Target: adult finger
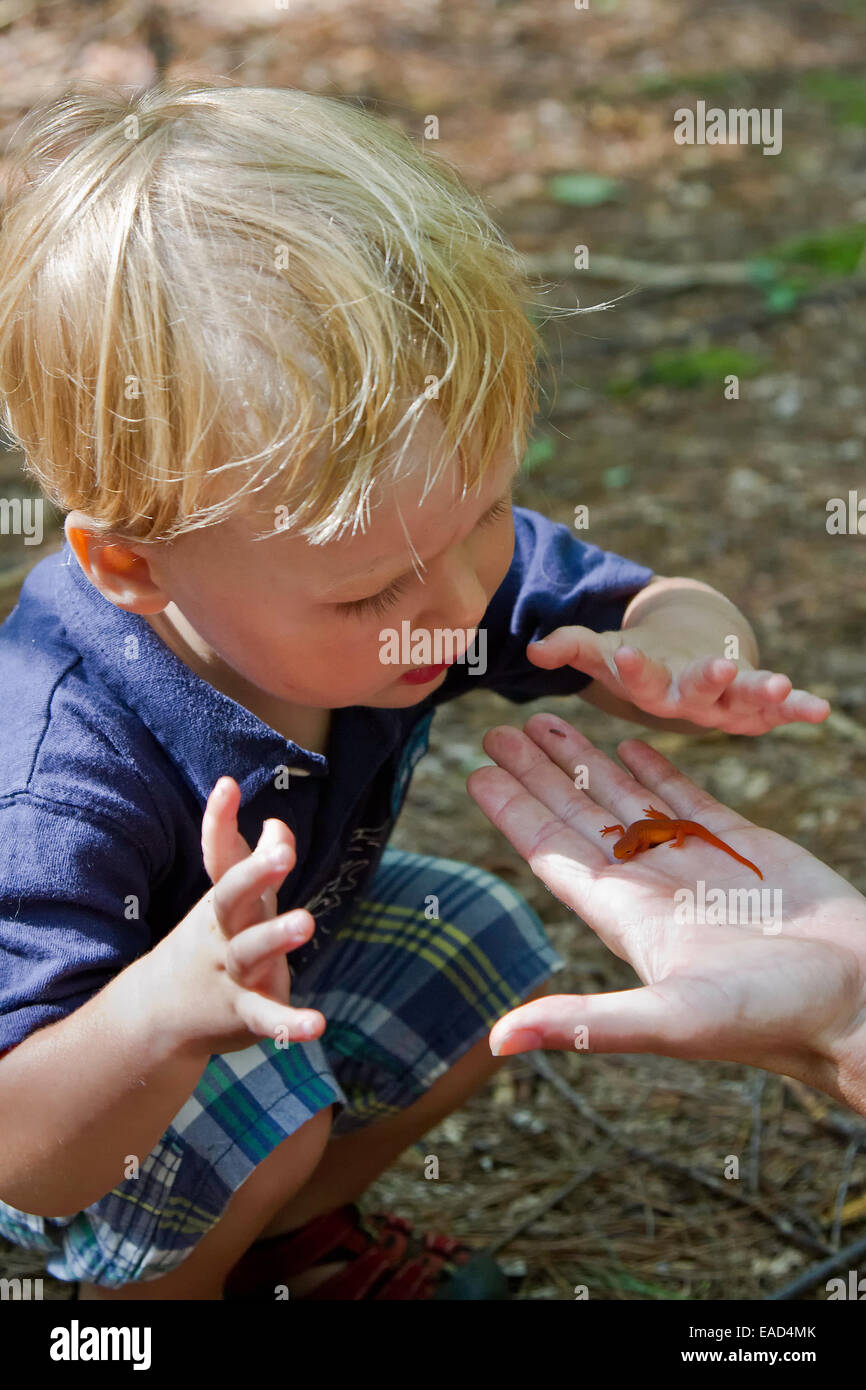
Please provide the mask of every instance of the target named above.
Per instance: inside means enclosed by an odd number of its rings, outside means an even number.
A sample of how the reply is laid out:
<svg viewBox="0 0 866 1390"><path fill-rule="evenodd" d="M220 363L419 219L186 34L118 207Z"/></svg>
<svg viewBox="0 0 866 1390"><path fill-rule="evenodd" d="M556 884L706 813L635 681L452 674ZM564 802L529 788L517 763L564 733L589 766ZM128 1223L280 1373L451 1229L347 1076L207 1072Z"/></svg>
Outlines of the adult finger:
<svg viewBox="0 0 866 1390"><path fill-rule="evenodd" d="M585 736L564 720L554 716L538 714L527 720L523 730L546 754L562 768L571 770L571 777L577 776L577 769L585 769L588 793L601 815L596 814L586 820L586 833L593 839L598 832L599 819L602 824L610 822L611 817L624 825L643 817L647 793L641 780L619 766ZM673 814L671 806L662 805L658 808Z"/></svg>
<svg viewBox="0 0 866 1390"><path fill-rule="evenodd" d="M556 872L557 864L568 867L575 877L589 869L599 870L608 867L609 860L599 843L564 824L560 817L541 802L507 771L501 768L484 767L473 772L467 780L467 789L472 798L527 862L532 871L558 896L561 875Z"/></svg>
<svg viewBox="0 0 866 1390"><path fill-rule="evenodd" d="M653 792L653 804L658 804L657 798L661 797L666 804L659 809L669 809L678 819L695 819L712 824L716 822L727 827L736 826L751 826L751 822L717 800L690 780L663 755L641 740L631 739L620 743L617 748L618 755L638 781Z"/></svg>
<svg viewBox="0 0 866 1390"><path fill-rule="evenodd" d="M497 1022L489 1036L491 1051L498 1057L536 1049L623 1053L649 1052L673 1056L690 1054L683 1050L683 1028L687 1021L676 1013L670 993L663 986L648 986L596 995L562 995L546 996L521 1006Z"/></svg>

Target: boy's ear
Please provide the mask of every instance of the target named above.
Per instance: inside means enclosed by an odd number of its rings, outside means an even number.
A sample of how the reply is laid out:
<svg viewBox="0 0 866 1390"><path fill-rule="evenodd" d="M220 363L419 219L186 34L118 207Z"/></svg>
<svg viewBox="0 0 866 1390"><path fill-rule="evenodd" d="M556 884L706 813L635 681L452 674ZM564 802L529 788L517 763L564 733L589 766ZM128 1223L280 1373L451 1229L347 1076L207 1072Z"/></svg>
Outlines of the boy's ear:
<svg viewBox="0 0 866 1390"><path fill-rule="evenodd" d="M140 556L127 544L110 542L99 535L91 520L79 512L71 512L65 519L64 528L68 541L82 569L97 589L107 598L121 608L140 613L154 613L162 611L170 600L153 582L147 560Z"/></svg>

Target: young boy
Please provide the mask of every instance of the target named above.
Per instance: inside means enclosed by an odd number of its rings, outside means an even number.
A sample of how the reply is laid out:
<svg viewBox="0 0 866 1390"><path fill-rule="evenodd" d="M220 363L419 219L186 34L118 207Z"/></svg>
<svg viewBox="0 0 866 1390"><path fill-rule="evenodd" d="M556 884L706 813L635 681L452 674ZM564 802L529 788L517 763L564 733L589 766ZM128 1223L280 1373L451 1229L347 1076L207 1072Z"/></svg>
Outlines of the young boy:
<svg viewBox="0 0 866 1390"><path fill-rule="evenodd" d="M45 1252L48 1271L92 1298L274 1297L430 1297L469 1252L443 1237L410 1260L400 1219L363 1224L354 1200L394 1161L497 1071L486 1034L504 1013L540 993L562 964L534 911L507 885L468 864L385 849L438 705L485 686L515 702L572 693L653 727L715 727L754 734L785 720L825 718L826 704L761 671L750 625L725 597L696 580L663 578L509 502L535 401L535 338L515 257L449 167L356 107L298 92L177 82L128 99L101 89L69 90L23 124L0 246L0 382L8 427L43 489L67 514L65 548L34 566L0 635L0 670L6 695L0 783L0 1232L17 1245ZM743 647L738 663L721 657L733 637Z"/></svg>

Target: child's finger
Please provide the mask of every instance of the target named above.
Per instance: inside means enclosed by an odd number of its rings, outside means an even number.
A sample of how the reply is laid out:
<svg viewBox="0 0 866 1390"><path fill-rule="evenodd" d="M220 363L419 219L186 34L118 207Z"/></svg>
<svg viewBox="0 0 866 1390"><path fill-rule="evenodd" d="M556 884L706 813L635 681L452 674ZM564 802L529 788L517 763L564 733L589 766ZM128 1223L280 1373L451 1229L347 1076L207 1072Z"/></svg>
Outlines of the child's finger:
<svg viewBox="0 0 866 1390"><path fill-rule="evenodd" d="M737 679L738 669L735 662L722 658L709 658L692 662L681 671L677 683L681 701L697 700L701 702L717 700L723 691Z"/></svg>
<svg viewBox="0 0 866 1390"><path fill-rule="evenodd" d="M316 925L312 916L306 909L295 909L273 919L251 926L234 937L226 951L226 966L228 975L242 987L255 988L255 980L264 965L268 965L277 957L297 948L311 938Z"/></svg>
<svg viewBox="0 0 866 1390"><path fill-rule="evenodd" d="M730 701L742 700L744 709L747 704L753 707L758 703L781 704L792 690L792 682L786 675L766 670L750 670L738 672L737 678L726 693Z"/></svg>
<svg viewBox="0 0 866 1390"><path fill-rule="evenodd" d="M778 707L780 722L802 721L820 723L829 716L831 709L830 701L799 689L793 689Z"/></svg>
<svg viewBox="0 0 866 1390"><path fill-rule="evenodd" d="M226 936L232 937L249 926L262 920L261 896L269 889L276 890L294 863L293 846L285 845L266 853L258 850L230 868L215 885L213 902L215 915L219 926ZM282 857L278 864L271 856L275 854Z"/></svg>
<svg viewBox="0 0 866 1390"><path fill-rule="evenodd" d="M527 653L533 663L546 669L554 669L568 664L597 679L611 673L618 680L618 673L613 662L613 652L622 640L619 633L595 633L591 629L580 626L565 626L556 629L546 637L536 642L528 644Z"/></svg>
<svg viewBox="0 0 866 1390"><path fill-rule="evenodd" d="M638 703L649 701L661 701L671 692L672 678L669 668L662 662L626 644L612 655L625 695Z"/></svg>
<svg viewBox="0 0 866 1390"><path fill-rule="evenodd" d="M294 867L296 860L296 844L293 832L284 822L277 818L268 818L264 823L256 848L256 852L267 853L285 844L291 852L290 869ZM262 896L262 917L272 918L277 910L277 896L275 888L269 888ZM246 844L239 835L242 844Z"/></svg>
<svg viewBox="0 0 866 1390"><path fill-rule="evenodd" d="M212 883L216 884L222 876L239 858L235 845L237 833L236 815L240 800L240 787L230 775L219 778L209 794L203 815L201 841L204 866Z"/></svg>
<svg viewBox="0 0 866 1390"><path fill-rule="evenodd" d="M237 1014L253 1035L289 1041L302 1041L320 1037L327 1025L324 1017L319 1011L294 1009L251 990L243 990L238 997L236 1006Z"/></svg>
<svg viewBox="0 0 866 1390"><path fill-rule="evenodd" d="M826 700L801 690L794 690L781 703L773 702L745 700L738 704L724 705L725 712L735 720L739 718L744 732L761 733L785 724L796 722L820 723L829 716L831 706Z"/></svg>

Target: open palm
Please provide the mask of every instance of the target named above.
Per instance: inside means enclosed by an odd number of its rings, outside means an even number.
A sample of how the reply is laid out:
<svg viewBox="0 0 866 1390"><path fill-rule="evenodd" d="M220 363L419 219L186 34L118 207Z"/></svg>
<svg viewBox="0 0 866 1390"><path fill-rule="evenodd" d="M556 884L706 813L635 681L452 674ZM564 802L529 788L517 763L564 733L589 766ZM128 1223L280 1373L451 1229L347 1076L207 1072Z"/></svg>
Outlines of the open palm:
<svg viewBox="0 0 866 1390"><path fill-rule="evenodd" d="M569 725L552 715L535 715L521 731L504 726L487 733L484 749L499 766L474 771L466 783L471 796L554 894L582 917L615 954L631 964L645 987L592 996L551 995L523 1005L500 1021L490 1035L492 1048L519 1029L533 1029L539 1041L520 1036L497 1050L500 1056L535 1046L608 1052L649 1052L685 1058L735 1060L781 1072L834 1092L839 1055L866 1058L866 899L831 869L792 841L750 823L687 780L666 758L637 739L621 743L618 752L629 771L623 770ZM681 849L663 843L623 863L614 858L611 841L600 834L606 824L639 820L650 802L674 817L698 821L762 869L765 905L782 905L779 921L682 922L674 894L703 880L706 892L757 887L755 875L716 847L690 837ZM588 790L577 790L573 779L577 765L587 769Z"/></svg>

